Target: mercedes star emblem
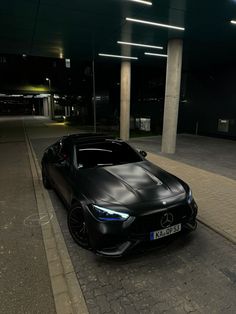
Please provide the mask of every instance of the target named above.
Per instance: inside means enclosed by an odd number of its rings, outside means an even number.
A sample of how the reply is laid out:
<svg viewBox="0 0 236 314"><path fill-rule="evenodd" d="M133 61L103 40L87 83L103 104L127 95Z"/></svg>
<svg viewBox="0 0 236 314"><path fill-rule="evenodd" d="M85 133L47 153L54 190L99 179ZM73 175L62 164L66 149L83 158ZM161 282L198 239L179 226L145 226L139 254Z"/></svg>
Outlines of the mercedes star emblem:
<svg viewBox="0 0 236 314"><path fill-rule="evenodd" d="M168 228L173 223L174 219L174 218L173 214L169 213L165 213L162 217L161 219L161 223L160 221L162 227L164 228Z"/></svg>

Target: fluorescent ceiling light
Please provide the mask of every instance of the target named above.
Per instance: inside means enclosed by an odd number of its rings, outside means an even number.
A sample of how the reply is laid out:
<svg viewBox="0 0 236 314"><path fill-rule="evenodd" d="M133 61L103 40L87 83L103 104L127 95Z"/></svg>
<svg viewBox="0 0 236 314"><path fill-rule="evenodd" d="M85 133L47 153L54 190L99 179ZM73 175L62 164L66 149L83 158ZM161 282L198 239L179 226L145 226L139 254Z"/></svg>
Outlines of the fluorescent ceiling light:
<svg viewBox="0 0 236 314"><path fill-rule="evenodd" d="M130 18L126 18L127 21L135 22L145 24L152 25L154 26L167 28L179 30L184 31L185 29L185 28L177 26L170 25L159 23L153 22L142 20Z"/></svg>
<svg viewBox="0 0 236 314"><path fill-rule="evenodd" d="M99 53L99 56L110 57L118 58L127 59L131 59L136 60L139 58L135 57L131 57L127 56L117 55L107 54Z"/></svg>
<svg viewBox="0 0 236 314"><path fill-rule="evenodd" d="M25 95L14 95L4 94L0 94L0 97L22 97Z"/></svg>
<svg viewBox="0 0 236 314"><path fill-rule="evenodd" d="M134 46L149 48L158 49L163 49L163 47L159 46L155 46L143 44L134 43L119 41L116 42L119 44Z"/></svg>
<svg viewBox="0 0 236 314"><path fill-rule="evenodd" d="M232 25L233 24L236 24L236 20L231 20Z"/></svg>
<svg viewBox="0 0 236 314"><path fill-rule="evenodd" d="M48 97L51 95L49 94L39 94L34 97L36 98L43 98Z"/></svg>
<svg viewBox="0 0 236 314"><path fill-rule="evenodd" d="M163 54L159 54L146 52L143 54L153 56L163 57L166 57L167 59L168 55Z"/></svg>
<svg viewBox="0 0 236 314"><path fill-rule="evenodd" d="M148 1L140 0L130 0L131 2L135 2L147 5L151 5L150 6L152 5L152 2Z"/></svg>

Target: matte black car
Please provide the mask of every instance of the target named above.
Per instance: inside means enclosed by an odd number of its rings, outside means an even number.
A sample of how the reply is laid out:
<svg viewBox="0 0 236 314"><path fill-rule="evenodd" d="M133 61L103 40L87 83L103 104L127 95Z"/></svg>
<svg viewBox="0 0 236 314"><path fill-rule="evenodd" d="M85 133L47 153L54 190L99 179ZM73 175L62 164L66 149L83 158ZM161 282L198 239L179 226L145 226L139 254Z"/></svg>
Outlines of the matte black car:
<svg viewBox="0 0 236 314"><path fill-rule="evenodd" d="M91 134L75 135L64 136L45 150L42 160L42 175L44 186L48 188L54 188L68 208L68 226L73 239L81 246L94 251L99 254L110 256L119 256L124 254L140 243L153 241L157 242L166 237L170 238L178 232L195 230L197 225L196 221L197 207L190 189L186 183L155 165L145 159L146 152L138 152L124 141L108 136Z"/></svg>

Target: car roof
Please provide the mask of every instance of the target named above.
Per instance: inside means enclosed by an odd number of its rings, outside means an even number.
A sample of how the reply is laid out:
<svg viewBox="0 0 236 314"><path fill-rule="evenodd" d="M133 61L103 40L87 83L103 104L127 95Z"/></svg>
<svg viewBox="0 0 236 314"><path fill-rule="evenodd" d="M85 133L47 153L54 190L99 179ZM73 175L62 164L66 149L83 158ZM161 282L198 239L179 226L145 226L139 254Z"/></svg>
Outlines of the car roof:
<svg viewBox="0 0 236 314"><path fill-rule="evenodd" d="M73 144L79 144L94 143L103 141L108 140L119 140L119 139L113 136L105 134L95 133L84 133L80 134L72 134L65 137L64 136L64 140L68 143Z"/></svg>

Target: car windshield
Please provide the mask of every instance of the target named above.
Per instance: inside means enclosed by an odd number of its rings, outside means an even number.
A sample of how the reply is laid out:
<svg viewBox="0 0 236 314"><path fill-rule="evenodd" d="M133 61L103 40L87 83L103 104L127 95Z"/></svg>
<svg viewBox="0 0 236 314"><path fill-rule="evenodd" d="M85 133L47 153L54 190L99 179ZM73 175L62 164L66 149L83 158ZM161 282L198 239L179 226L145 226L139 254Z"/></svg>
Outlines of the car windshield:
<svg viewBox="0 0 236 314"><path fill-rule="evenodd" d="M142 160L139 154L125 142L108 140L106 141L97 143L87 144L80 145L76 146L77 162L79 168L92 168L96 167L109 166L121 164L130 163L142 161Z"/></svg>

